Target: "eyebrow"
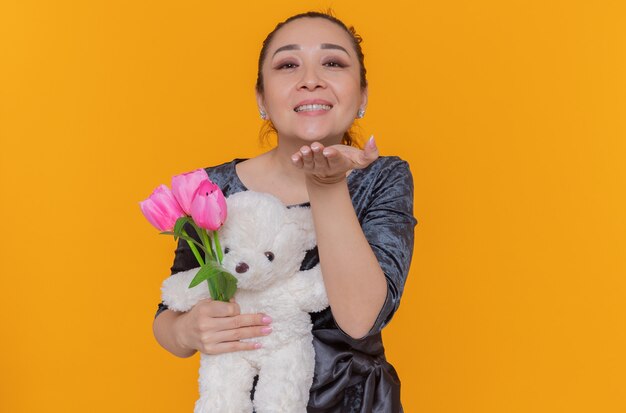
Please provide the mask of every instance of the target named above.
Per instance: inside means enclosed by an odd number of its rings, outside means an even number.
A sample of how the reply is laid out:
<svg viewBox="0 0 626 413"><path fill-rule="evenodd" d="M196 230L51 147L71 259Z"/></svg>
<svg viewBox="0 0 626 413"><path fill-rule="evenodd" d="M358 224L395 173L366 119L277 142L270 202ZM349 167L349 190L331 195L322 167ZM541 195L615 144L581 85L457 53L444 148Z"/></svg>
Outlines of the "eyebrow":
<svg viewBox="0 0 626 413"><path fill-rule="evenodd" d="M350 55L347 50L343 47L339 45L327 43L323 43L322 45L321 43L321 49L334 49L341 50L347 54Z"/></svg>
<svg viewBox="0 0 626 413"><path fill-rule="evenodd" d="M350 56L350 55L346 49L340 45L327 43L322 43L320 46L321 49L333 49L340 50L344 52ZM277 49L273 54L272 56L276 55L278 52L292 50L301 50L301 46L296 44L287 44L289 45L282 46Z"/></svg>
<svg viewBox="0 0 626 413"><path fill-rule="evenodd" d="M274 53L273 56L277 54L278 52L290 50L299 50L302 48L298 45L294 44L290 44L288 45L282 46L277 49Z"/></svg>

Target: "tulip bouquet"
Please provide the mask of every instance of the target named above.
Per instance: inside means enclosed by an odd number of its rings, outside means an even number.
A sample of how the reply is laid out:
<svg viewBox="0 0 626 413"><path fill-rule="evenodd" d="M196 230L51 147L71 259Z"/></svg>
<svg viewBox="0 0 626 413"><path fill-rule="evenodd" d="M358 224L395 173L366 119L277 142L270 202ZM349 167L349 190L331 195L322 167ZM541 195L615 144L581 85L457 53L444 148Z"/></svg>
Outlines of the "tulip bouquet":
<svg viewBox="0 0 626 413"><path fill-rule="evenodd" d="M190 284L189 288L195 287L206 279L212 300L229 301L236 291L237 280L234 276L223 269L222 264L223 255L217 231L227 218L227 208L225 199L220 187L210 180L205 170L199 169L194 171L172 177L172 191L165 185L161 185L155 189L149 198L139 203L142 213L153 226L160 230L160 234L173 235L175 240L179 238L186 240L199 264L200 269ZM189 236L184 227L188 223L195 229L200 242ZM204 252L205 259L201 256L198 247Z"/></svg>

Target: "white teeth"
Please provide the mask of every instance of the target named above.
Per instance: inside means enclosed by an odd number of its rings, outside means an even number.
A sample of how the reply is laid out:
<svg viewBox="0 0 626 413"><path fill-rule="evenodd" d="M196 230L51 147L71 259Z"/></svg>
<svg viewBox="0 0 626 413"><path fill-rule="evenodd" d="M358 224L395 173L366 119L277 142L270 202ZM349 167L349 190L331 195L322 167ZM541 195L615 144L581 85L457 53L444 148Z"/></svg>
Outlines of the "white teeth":
<svg viewBox="0 0 626 413"><path fill-rule="evenodd" d="M326 110L326 111L331 109L333 107L329 105L319 104L309 104L307 105L303 105L299 106L294 109L296 112L309 111Z"/></svg>

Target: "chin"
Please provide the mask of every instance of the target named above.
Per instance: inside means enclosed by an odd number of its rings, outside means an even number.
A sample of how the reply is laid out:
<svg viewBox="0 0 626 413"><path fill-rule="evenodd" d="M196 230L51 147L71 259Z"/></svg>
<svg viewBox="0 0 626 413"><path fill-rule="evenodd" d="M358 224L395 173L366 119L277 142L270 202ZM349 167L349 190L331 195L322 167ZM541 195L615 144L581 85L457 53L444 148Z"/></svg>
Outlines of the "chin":
<svg viewBox="0 0 626 413"><path fill-rule="evenodd" d="M297 131L294 136L301 140L312 143L317 141L318 142L327 142L329 146L331 144L340 143L343 136L345 132L332 131L324 130L307 130L305 131Z"/></svg>

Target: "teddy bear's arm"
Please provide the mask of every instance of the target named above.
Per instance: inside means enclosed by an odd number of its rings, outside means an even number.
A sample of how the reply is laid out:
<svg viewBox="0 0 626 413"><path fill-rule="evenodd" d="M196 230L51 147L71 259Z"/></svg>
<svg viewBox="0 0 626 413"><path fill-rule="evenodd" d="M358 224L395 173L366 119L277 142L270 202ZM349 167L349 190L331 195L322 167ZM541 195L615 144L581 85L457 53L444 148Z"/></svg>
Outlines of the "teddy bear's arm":
<svg viewBox="0 0 626 413"><path fill-rule="evenodd" d="M319 264L312 269L304 271L300 271L291 278L288 283L288 289L302 310L308 312L318 312L328 307L328 300L320 266Z"/></svg>
<svg viewBox="0 0 626 413"><path fill-rule="evenodd" d="M189 310L199 301L206 298L210 298L209 290L206 282L203 282L193 288L189 288L189 285L198 272L200 268L198 267L190 270L176 273L164 280L161 287L163 302L172 310L185 312Z"/></svg>

